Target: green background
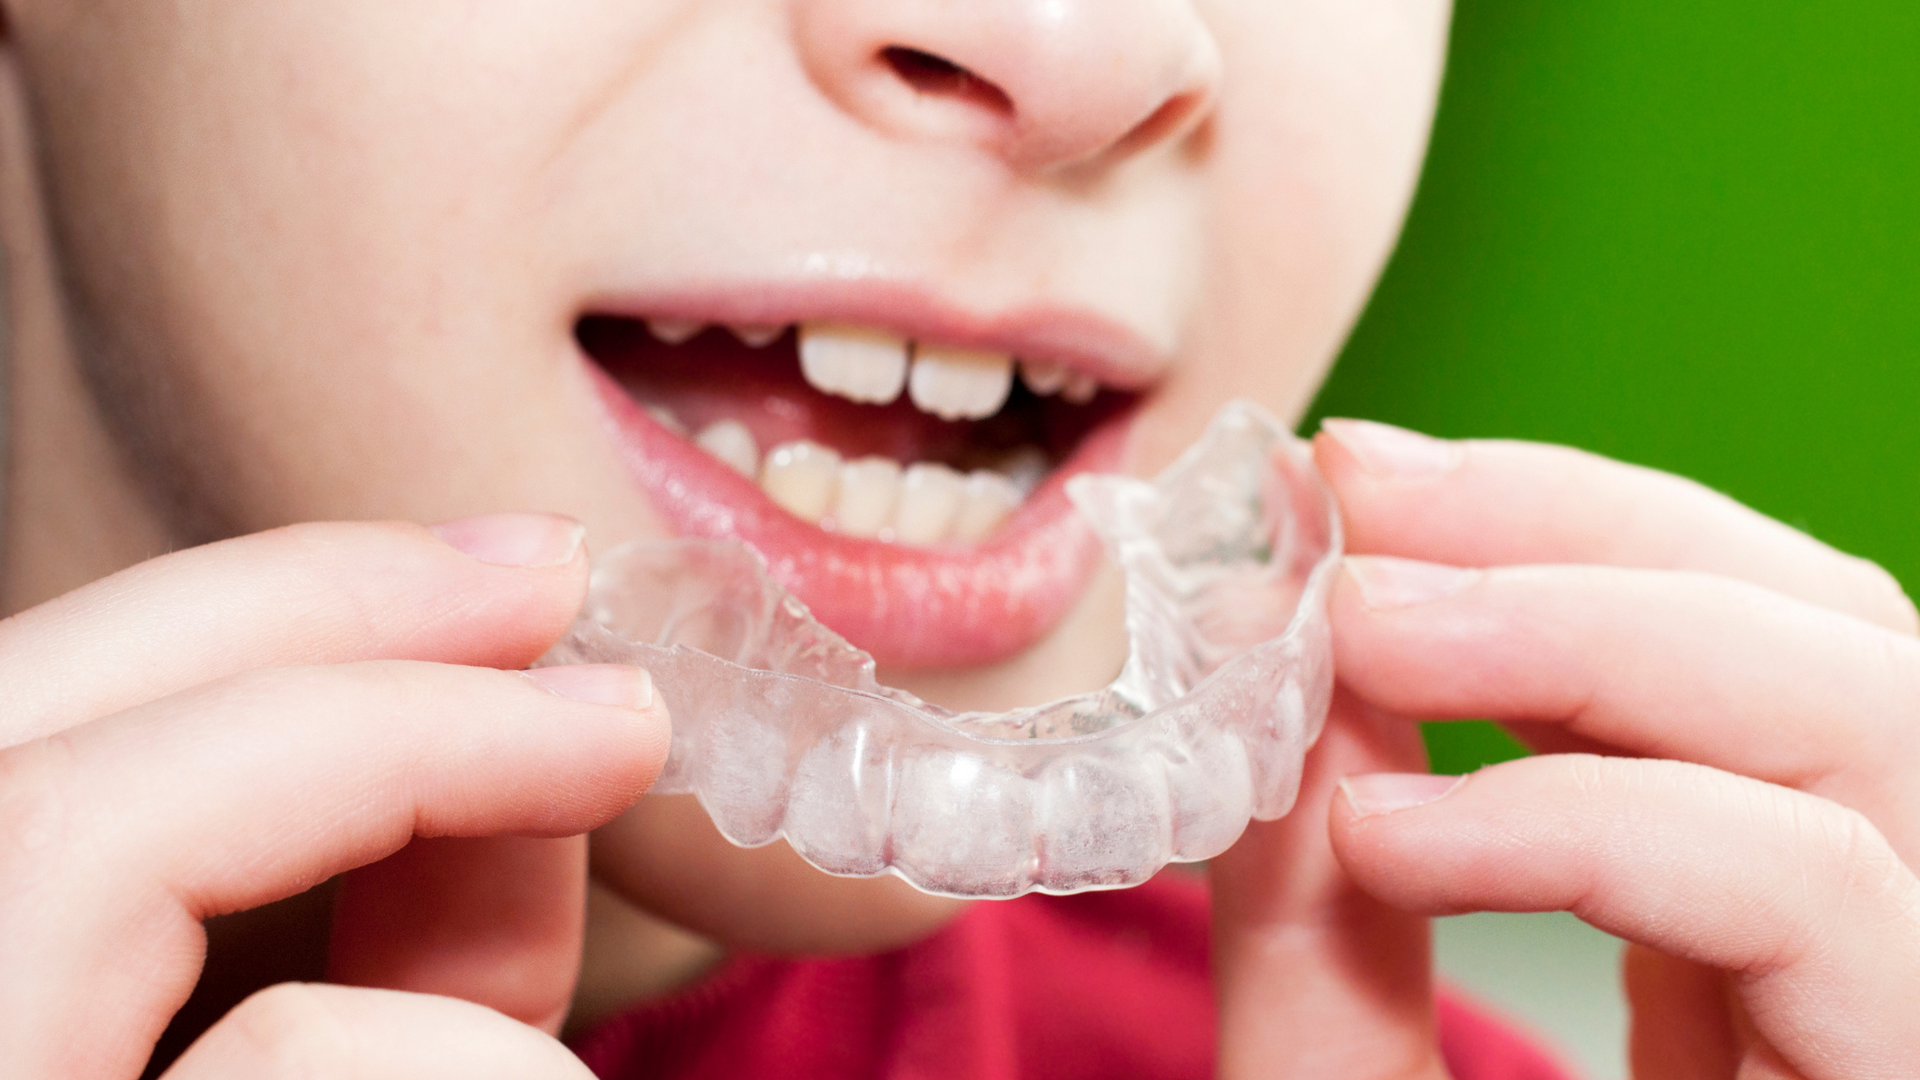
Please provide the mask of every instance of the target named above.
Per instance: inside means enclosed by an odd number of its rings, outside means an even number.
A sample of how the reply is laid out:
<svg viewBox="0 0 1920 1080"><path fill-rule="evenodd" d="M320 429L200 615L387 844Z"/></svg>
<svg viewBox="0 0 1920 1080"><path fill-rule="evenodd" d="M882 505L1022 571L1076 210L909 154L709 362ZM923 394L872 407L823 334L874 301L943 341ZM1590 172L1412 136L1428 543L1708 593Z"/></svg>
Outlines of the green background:
<svg viewBox="0 0 1920 1080"><path fill-rule="evenodd" d="M1562 442L1686 475L1892 570L1913 594L1920 575L1920 113L1920 0L1790 4L1727 0L1541 3L1463 0L1457 10L1450 66L1425 177L1400 248L1313 414L1368 416L1447 436L1502 436ZM1487 724L1429 726L1436 768L1458 772L1511 754L1514 745Z"/></svg>

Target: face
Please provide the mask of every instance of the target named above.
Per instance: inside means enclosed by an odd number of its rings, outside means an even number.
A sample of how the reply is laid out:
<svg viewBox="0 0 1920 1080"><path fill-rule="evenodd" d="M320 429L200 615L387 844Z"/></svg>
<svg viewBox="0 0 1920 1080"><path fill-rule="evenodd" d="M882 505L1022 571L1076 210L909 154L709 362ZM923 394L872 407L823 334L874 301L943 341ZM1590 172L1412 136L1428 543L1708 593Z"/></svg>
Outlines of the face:
<svg viewBox="0 0 1920 1080"><path fill-rule="evenodd" d="M892 680L957 707L1004 707L1101 684L1117 670L1116 590L1059 490L1065 475L1088 467L1151 473L1197 436L1220 403L1241 395L1298 416L1356 315L1392 242L1417 172L1443 56L1446 0L575 0L350 0L322 5L213 0L21 0L8 9L76 351L90 389L185 542L307 519L394 517L426 521L507 508L575 514L600 550L630 538L687 533L744 537L828 623L876 654Z"/></svg>

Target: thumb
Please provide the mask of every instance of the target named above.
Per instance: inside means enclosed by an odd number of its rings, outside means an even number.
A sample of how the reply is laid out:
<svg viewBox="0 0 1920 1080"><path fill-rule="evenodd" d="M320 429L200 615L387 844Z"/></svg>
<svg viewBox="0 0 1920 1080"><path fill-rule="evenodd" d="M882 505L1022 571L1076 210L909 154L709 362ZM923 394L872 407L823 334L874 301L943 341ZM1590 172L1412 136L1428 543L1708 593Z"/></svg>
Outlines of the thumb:
<svg viewBox="0 0 1920 1080"><path fill-rule="evenodd" d="M162 1080L266 1080L299 1077L338 1080L593 1080L590 1071L557 1041L487 1009L449 998L327 985L282 984L254 994L214 1026L164 1074Z"/></svg>
<svg viewBox="0 0 1920 1080"><path fill-rule="evenodd" d="M1428 922L1385 906L1359 890L1336 862L1328 832L1329 809L1337 781L1344 775L1383 768L1390 761L1401 770L1422 768L1426 759L1414 725L1376 712L1339 692L1327 729L1308 759L1298 803L1287 818L1254 823L1234 847L1213 861L1213 963L1219 1012L1219 1076L1226 1078L1281 1075L1338 1076L1352 1080L1447 1076L1435 1039Z"/></svg>

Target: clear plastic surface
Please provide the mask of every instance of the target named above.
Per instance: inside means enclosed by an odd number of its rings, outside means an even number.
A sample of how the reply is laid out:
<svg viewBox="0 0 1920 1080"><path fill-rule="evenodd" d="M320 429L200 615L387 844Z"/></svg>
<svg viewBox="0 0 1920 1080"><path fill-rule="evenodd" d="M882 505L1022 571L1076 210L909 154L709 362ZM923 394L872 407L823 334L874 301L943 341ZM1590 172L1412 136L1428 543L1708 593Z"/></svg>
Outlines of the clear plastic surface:
<svg viewBox="0 0 1920 1080"><path fill-rule="evenodd" d="M895 874L928 892L965 897L1010 897L1034 890L1060 894L1137 884L1171 861L1203 860L1224 851L1253 819L1276 819L1293 807L1305 754L1324 722L1333 683L1326 596L1342 542L1337 512L1303 445L1261 408L1238 400L1222 409L1203 438L1153 482L1085 474L1070 481L1068 493L1125 575L1129 658L1116 681L1099 691L1005 713L951 712L877 683L871 658L822 625L768 576L754 551L730 541L686 540L629 544L597 562L587 612L543 663L627 662L648 668L673 717L673 749L655 792L695 794L725 836L745 847L785 838L810 864L835 875Z"/></svg>

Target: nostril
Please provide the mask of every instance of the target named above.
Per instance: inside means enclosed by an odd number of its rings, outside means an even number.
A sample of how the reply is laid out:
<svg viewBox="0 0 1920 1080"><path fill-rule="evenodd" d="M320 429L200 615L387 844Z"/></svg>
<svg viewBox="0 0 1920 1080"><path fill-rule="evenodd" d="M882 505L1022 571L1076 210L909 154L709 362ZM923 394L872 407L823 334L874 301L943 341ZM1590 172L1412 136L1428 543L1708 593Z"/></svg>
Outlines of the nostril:
<svg viewBox="0 0 1920 1080"><path fill-rule="evenodd" d="M889 46L880 51L880 58L904 82L922 96L942 97L974 105L1002 116L1011 117L1015 111L1011 98L997 86L962 67L934 54L904 46Z"/></svg>

